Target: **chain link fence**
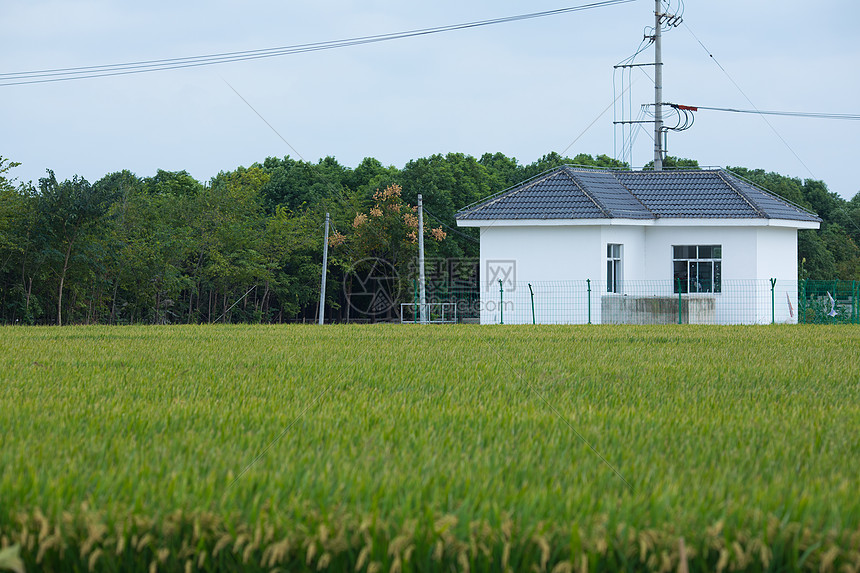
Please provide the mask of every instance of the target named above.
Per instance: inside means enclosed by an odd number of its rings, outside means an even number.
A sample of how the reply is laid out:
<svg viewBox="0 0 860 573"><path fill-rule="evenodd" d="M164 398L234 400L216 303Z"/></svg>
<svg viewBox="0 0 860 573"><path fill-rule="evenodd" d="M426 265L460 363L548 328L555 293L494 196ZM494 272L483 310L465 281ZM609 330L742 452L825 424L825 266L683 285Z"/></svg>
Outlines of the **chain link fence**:
<svg viewBox="0 0 860 573"><path fill-rule="evenodd" d="M860 281L788 281L766 280L723 280L714 292L678 292L686 290L674 281L618 281L610 285L600 280L521 282L499 280L495 283L464 284L428 281L426 302L434 308L456 308L456 322L491 324L760 324L783 323L820 324L860 324ZM414 309L419 301L416 288L415 300L407 301ZM411 312L410 319L416 320L417 312Z"/></svg>

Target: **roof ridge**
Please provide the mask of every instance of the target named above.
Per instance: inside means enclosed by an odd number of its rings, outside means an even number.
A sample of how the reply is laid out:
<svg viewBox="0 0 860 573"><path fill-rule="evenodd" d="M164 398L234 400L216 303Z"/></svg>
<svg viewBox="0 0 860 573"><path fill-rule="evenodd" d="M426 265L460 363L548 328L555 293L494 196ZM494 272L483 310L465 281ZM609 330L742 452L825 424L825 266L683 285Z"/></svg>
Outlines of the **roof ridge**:
<svg viewBox="0 0 860 573"><path fill-rule="evenodd" d="M460 207L455 214L466 213L473 211L479 207L485 207L494 203L498 200L520 192L525 189L548 178L554 173L559 171L560 167L553 167L552 169L548 169L512 185L476 201L470 203L464 207Z"/></svg>
<svg viewBox="0 0 860 573"><path fill-rule="evenodd" d="M762 218L767 219L773 218L768 214L744 192L736 186L724 176L726 172L721 169L716 171L716 173L724 183L744 200L753 210L756 213Z"/></svg>
<svg viewBox="0 0 860 573"><path fill-rule="evenodd" d="M660 216L647 207L643 201L626 185L617 177L616 172L610 172L610 174L618 183L622 187L649 213L656 219L660 219Z"/></svg>
<svg viewBox="0 0 860 573"><path fill-rule="evenodd" d="M728 169L721 169L732 177L748 185L754 189L761 192L782 203L786 206L793 208L797 211L818 217L818 214L805 207L777 194L754 182L740 175L735 173Z"/></svg>
<svg viewBox="0 0 860 573"><path fill-rule="evenodd" d="M746 181L725 169L683 170L668 172L619 171L600 169L582 169L575 166L565 165L548 170L512 187L459 210L457 220L532 219L649 219L653 220L737 218L764 221L783 219L791 221L821 221L817 216L769 191Z"/></svg>
<svg viewBox="0 0 860 573"><path fill-rule="evenodd" d="M604 204L587 192L585 188L573 174L572 170L565 166L561 169L576 186L587 198L593 202L606 218L612 218L613 216L608 208L606 208Z"/></svg>
<svg viewBox="0 0 860 573"><path fill-rule="evenodd" d="M503 199L513 196L532 187L537 184L547 179L556 173L558 169L549 170L537 175L523 183L512 186L489 197L467 206L459 210L456 214L464 214L488 207Z"/></svg>

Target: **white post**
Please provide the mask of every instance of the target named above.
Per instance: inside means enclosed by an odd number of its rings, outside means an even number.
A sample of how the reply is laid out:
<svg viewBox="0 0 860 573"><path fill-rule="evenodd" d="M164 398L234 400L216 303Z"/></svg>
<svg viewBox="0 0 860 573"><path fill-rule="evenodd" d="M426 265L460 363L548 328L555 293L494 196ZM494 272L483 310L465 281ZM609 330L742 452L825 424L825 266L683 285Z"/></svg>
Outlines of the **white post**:
<svg viewBox="0 0 860 573"><path fill-rule="evenodd" d="M654 145L654 171L662 171L663 165L663 142L662 85L663 81L662 76L662 46L661 39L662 35L661 30L662 23L661 0L655 0L655 35L654 39L655 45L655 112Z"/></svg>
<svg viewBox="0 0 860 573"><path fill-rule="evenodd" d="M320 295L318 324L320 325L324 324L324 314L325 292L326 287L327 265L328 240L330 215L326 212L324 239L324 245L322 269L321 288Z"/></svg>
<svg viewBox="0 0 860 573"><path fill-rule="evenodd" d="M419 302L420 322L426 325L427 319L425 276L424 238L423 227L423 204L422 195L418 193L418 223L419 259L418 263L419 269Z"/></svg>

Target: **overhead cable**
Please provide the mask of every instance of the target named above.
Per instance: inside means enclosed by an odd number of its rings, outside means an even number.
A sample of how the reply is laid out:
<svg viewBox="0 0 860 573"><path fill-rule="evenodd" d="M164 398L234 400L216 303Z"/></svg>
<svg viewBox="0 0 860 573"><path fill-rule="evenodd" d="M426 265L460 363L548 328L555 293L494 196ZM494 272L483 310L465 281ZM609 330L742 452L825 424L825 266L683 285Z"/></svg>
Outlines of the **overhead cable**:
<svg viewBox="0 0 860 573"><path fill-rule="evenodd" d="M169 70L267 58L347 47L474 28L588 10L633 2L636 0L604 0L596 2L558 9L463 23L398 32L314 43L300 44L262 49L220 53L178 58L159 59L103 65L48 69L31 71L0 73L0 87L7 86L75 80Z"/></svg>
<svg viewBox="0 0 860 573"><path fill-rule="evenodd" d="M716 111L737 113L759 115L768 115L810 118L825 119L848 120L860 120L860 115L855 114L828 113L761 110L756 109L752 110L731 108L700 106L689 106L666 103L676 109L693 111L702 110Z"/></svg>

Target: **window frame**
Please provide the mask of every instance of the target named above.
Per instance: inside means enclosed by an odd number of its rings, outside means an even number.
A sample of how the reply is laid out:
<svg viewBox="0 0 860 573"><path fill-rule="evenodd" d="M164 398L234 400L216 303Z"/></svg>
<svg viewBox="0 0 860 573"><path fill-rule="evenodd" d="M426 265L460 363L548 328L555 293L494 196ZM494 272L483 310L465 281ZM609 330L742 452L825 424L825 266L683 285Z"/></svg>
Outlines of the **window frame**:
<svg viewBox="0 0 860 573"><path fill-rule="evenodd" d="M679 294L678 279L682 280L680 294L722 294L722 244L690 244L678 245L672 244L672 287L674 294ZM703 280L707 280L709 284L702 284Z"/></svg>
<svg viewBox="0 0 860 573"><path fill-rule="evenodd" d="M622 294L623 268L623 244L617 243L606 243L606 260L607 264L606 285L606 292L609 294ZM613 248L617 248L617 257L616 255Z"/></svg>

